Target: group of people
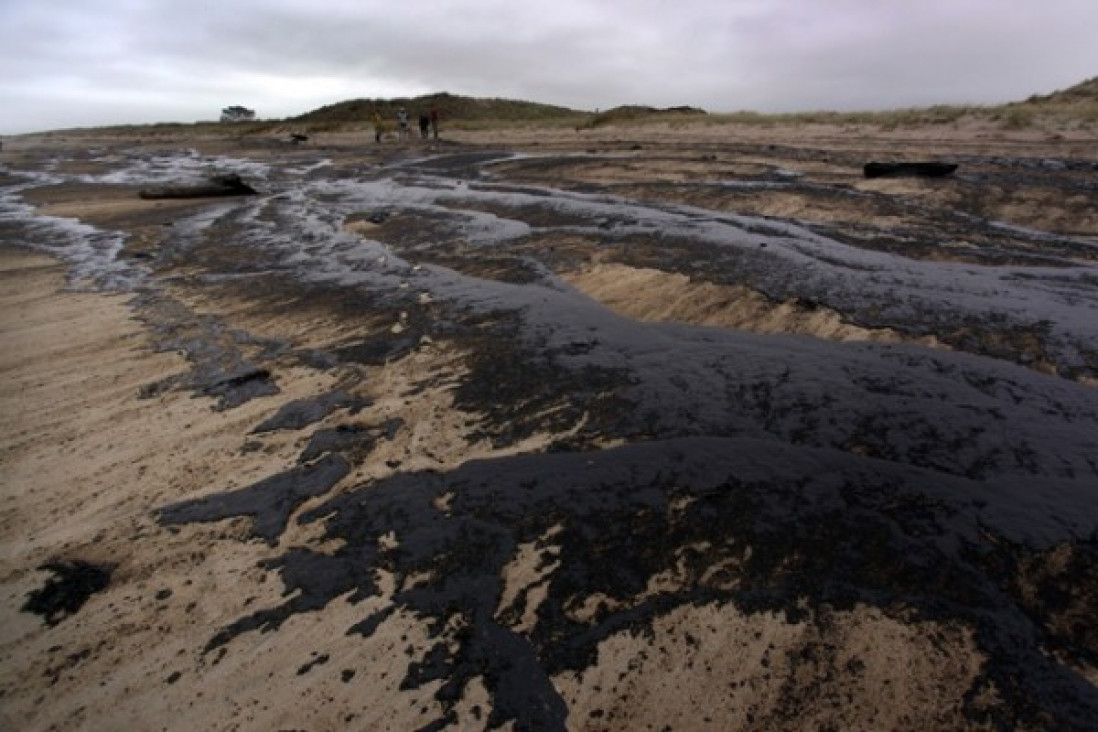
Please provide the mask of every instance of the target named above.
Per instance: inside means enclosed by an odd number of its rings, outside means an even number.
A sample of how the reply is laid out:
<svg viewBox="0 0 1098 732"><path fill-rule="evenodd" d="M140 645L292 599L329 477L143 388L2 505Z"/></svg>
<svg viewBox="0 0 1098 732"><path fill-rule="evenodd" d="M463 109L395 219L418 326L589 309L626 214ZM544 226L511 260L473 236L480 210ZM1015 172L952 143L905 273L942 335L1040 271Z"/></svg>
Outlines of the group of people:
<svg viewBox="0 0 1098 732"><path fill-rule="evenodd" d="M433 107L427 112L421 112L418 116L418 121L421 137L424 141L430 137L438 140L439 113L437 109ZM396 131L398 141L403 142L409 139L410 131L410 117L406 108L400 107L396 116ZM373 121L375 133L375 141L380 143L384 135L391 130L390 124L376 111L373 116Z"/></svg>

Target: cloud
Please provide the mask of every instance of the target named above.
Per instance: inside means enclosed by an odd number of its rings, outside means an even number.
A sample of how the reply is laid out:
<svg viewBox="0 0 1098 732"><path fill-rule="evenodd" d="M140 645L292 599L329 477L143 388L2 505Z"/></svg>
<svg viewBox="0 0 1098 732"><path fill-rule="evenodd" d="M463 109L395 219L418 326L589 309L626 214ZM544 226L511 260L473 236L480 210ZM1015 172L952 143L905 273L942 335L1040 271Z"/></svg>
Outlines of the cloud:
<svg viewBox="0 0 1098 732"><path fill-rule="evenodd" d="M1068 86L1098 72L1098 45L1090 39L1098 22L1098 3L1088 0L921 0L917 4L895 0L558 0L550 6L498 0L439 0L429 3L364 0L187 0L6 0L0 7L0 131L12 132L77 124L209 119L228 104L245 104L267 117L284 117L347 98L407 95L436 91L522 98L589 109L624 103L691 104L718 111L881 108L939 103L996 103Z"/></svg>

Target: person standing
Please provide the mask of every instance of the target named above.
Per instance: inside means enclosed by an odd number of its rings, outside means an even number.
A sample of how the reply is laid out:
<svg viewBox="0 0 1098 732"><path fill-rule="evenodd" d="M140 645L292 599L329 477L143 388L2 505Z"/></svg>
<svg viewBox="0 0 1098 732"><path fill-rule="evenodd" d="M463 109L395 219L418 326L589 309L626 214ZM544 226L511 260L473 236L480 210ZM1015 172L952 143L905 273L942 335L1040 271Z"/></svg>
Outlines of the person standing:
<svg viewBox="0 0 1098 732"><path fill-rule="evenodd" d="M382 137L385 131L385 124L381 115L379 112L375 111L372 117L375 135L375 142L379 143L382 141Z"/></svg>
<svg viewBox="0 0 1098 732"><path fill-rule="evenodd" d="M418 116L418 121L421 137L424 140L428 139L429 117L426 112L421 112Z"/></svg>
<svg viewBox="0 0 1098 732"><path fill-rule="evenodd" d="M409 129L409 115L407 111L404 107L400 107L397 114L398 132L398 139L400 142L404 142L408 139Z"/></svg>
<svg viewBox="0 0 1098 732"><path fill-rule="evenodd" d="M433 137L436 141L438 139L438 135L439 113L437 107L432 107L430 111L430 125Z"/></svg>

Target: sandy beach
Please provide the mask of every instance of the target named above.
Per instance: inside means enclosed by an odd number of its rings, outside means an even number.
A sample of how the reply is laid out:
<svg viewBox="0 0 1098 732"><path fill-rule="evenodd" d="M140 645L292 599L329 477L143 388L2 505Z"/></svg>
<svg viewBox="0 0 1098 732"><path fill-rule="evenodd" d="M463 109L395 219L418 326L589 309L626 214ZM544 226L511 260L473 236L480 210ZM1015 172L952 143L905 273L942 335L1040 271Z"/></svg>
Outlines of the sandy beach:
<svg viewBox="0 0 1098 732"><path fill-rule="evenodd" d="M1008 131L984 123L895 130L705 124L701 122L574 128L443 129L443 141L374 144L366 126L313 134L302 146L278 136L58 133L5 140L0 163L0 728L28 730L649 729L1087 729L1098 716L1098 460L1098 140L1088 127ZM234 199L144 200L139 190L236 172L260 193ZM860 166L872 159L957 161L960 170L946 178L864 178Z"/></svg>

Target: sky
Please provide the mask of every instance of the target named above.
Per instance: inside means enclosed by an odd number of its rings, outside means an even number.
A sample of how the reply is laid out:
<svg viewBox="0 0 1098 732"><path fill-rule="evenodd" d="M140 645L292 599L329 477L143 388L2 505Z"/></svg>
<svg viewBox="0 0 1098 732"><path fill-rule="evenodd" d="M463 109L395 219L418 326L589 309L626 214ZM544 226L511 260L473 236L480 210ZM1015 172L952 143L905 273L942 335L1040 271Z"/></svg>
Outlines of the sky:
<svg viewBox="0 0 1098 732"><path fill-rule="evenodd" d="M265 119L295 116L324 105L351 99L418 95L441 91L472 96L516 98L593 111L623 104L692 105L718 113L748 109L764 112L883 109L938 104L995 104L1062 89L1098 74L1098 0L542 0L0 0L0 134L125 123L186 122L217 119L223 107L243 104Z"/></svg>

